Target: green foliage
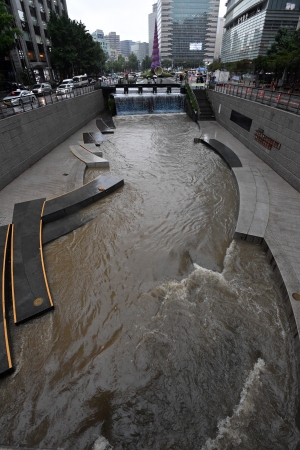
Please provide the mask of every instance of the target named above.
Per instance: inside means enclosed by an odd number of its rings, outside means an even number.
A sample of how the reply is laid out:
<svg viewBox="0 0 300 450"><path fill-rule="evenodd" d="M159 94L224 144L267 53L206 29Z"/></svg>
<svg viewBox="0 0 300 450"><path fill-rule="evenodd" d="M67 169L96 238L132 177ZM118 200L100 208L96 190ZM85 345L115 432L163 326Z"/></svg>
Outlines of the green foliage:
<svg viewBox="0 0 300 450"><path fill-rule="evenodd" d="M52 42L51 59L53 67L61 72L65 76L71 76L83 73L99 73L104 65L106 58L104 53L100 45L92 39L91 35L87 32L84 24L71 19L64 13L61 17L51 11L48 26L49 36Z"/></svg>
<svg viewBox="0 0 300 450"><path fill-rule="evenodd" d="M231 72L238 74L242 74L247 73L251 70L252 66L252 61L248 59L242 59L244 60L236 61L231 63L227 63L226 65L226 69Z"/></svg>
<svg viewBox="0 0 300 450"><path fill-rule="evenodd" d="M218 60L214 60L208 67L209 72L210 71L221 70L224 66L225 65Z"/></svg>
<svg viewBox="0 0 300 450"><path fill-rule="evenodd" d="M14 17L7 12L6 5L3 1L0 1L0 55L3 56L6 54L16 46L15 36L21 36L22 32L18 28L14 27Z"/></svg>
<svg viewBox="0 0 300 450"><path fill-rule="evenodd" d="M138 63L137 56L133 53L132 52L129 56L128 61L128 68L133 72L137 71L138 69Z"/></svg>
<svg viewBox="0 0 300 450"><path fill-rule="evenodd" d="M189 84L187 82L185 85L190 102L192 104L193 110L198 112L199 107L197 102L194 96L191 88Z"/></svg>
<svg viewBox="0 0 300 450"><path fill-rule="evenodd" d="M121 55L119 55L117 61L107 61L105 66L107 71L111 73L116 72L116 73L123 72L126 70L126 63L125 58Z"/></svg>
<svg viewBox="0 0 300 450"><path fill-rule="evenodd" d="M152 61L152 58L150 56L146 56L142 61L141 66L142 71L146 71L146 70L150 69Z"/></svg>
<svg viewBox="0 0 300 450"><path fill-rule="evenodd" d="M172 67L172 60L170 59L165 59L161 61L161 64L163 68L167 68Z"/></svg>
<svg viewBox="0 0 300 450"><path fill-rule="evenodd" d="M268 58L270 66L273 68L274 72L283 72L285 69L289 71L297 71L299 67L300 63L300 29L296 30L292 30L288 28L281 27L275 37L275 42L271 46L268 52Z"/></svg>

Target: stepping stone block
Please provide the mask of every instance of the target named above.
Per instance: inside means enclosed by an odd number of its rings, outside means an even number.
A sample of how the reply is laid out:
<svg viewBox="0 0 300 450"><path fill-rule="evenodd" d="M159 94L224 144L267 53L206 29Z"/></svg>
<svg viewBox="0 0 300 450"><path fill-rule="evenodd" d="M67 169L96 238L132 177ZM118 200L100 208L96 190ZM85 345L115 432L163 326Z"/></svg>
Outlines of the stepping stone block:
<svg viewBox="0 0 300 450"><path fill-rule="evenodd" d="M12 295L14 323L19 324L34 317L54 308L49 288L45 271L44 265L42 243L42 225L41 216L45 198L17 204L14 205L12 232L11 269Z"/></svg>
<svg viewBox="0 0 300 450"><path fill-rule="evenodd" d="M8 329L7 308L7 297L6 299L7 289L6 281L7 275L7 267L9 251L10 241L10 235L11 225L0 226L0 247L1 273L1 279L0 283L1 287L1 304L0 327L0 376L7 374L13 370L10 346Z"/></svg>

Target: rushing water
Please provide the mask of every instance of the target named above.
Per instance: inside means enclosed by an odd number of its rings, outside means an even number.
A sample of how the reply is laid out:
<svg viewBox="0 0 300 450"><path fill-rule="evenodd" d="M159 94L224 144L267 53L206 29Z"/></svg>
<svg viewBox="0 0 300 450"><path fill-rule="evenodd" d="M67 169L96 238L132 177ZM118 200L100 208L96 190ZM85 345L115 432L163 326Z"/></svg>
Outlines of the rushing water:
<svg viewBox="0 0 300 450"><path fill-rule="evenodd" d="M109 443L116 450L152 450L295 449L300 436L295 423L298 390L293 342L274 276L260 247L232 240L237 216L237 192L230 170L213 151L192 141L200 135L197 126L184 115L173 115L116 117L117 130L103 146L104 156L111 162L110 173L124 177L125 187L80 213L91 220L85 226L45 247L46 268L56 308L53 312L12 330L16 373L0 381L1 404L0 443L81 450L103 450ZM87 180L107 170L89 170Z"/></svg>

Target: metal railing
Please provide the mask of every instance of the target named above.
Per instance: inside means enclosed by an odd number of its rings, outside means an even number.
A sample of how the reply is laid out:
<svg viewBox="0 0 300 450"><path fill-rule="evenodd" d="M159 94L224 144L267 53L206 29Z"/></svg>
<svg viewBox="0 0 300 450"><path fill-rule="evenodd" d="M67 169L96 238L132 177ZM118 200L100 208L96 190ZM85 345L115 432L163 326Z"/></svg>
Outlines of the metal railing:
<svg viewBox="0 0 300 450"><path fill-rule="evenodd" d="M52 104L60 102L65 100L89 93L95 90L95 85L76 88L69 93L63 94L59 94L53 93L48 95L42 96L36 96L34 102L29 102L21 105L9 107L3 104L3 101L0 102L0 119L3 119L42 107Z"/></svg>
<svg viewBox="0 0 300 450"><path fill-rule="evenodd" d="M275 90L271 90L267 89L254 87L229 84L223 84L221 85L215 85L215 91L249 100L269 106L296 114L300 114L300 96L292 93L287 93Z"/></svg>

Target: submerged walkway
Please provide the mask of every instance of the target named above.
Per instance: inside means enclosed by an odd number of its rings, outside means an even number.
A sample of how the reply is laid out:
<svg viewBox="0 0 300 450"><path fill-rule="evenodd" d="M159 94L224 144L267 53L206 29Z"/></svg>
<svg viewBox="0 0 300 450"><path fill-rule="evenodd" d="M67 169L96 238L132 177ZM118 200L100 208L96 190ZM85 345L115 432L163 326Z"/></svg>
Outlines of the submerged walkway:
<svg viewBox="0 0 300 450"><path fill-rule="evenodd" d="M241 161L243 168L237 176L238 169L234 170L240 191L240 211L235 238L256 242L262 242L283 294L286 309L295 341L297 353L300 357L300 341L299 337L300 331L300 229L299 225L300 217L300 193L297 191L231 134L216 122L201 123L201 139L207 140L212 139L220 142L231 149ZM246 230L250 223L253 229ZM300 358L298 362L300 368Z"/></svg>

